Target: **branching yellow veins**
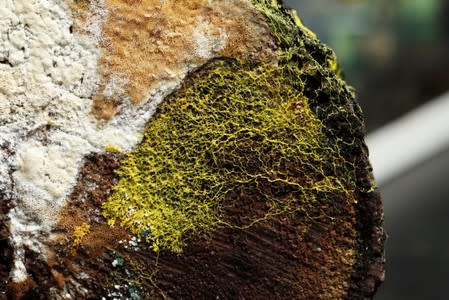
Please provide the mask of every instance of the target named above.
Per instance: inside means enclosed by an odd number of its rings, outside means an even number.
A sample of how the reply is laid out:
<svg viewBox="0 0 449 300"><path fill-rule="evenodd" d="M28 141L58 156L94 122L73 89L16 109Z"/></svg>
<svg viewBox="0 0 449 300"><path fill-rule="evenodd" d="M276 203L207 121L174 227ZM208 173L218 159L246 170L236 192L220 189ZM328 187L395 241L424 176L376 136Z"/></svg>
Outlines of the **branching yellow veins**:
<svg viewBox="0 0 449 300"><path fill-rule="evenodd" d="M300 79L301 69L290 67L288 77L285 68L262 65L252 68L236 63L226 63L222 62L206 74L192 80L192 85L176 94L160 107L160 111L148 125L143 143L127 157L118 172L121 178L108 202L104 206L104 214L110 220L120 219L122 225L147 239L156 251L162 248L180 253L188 236L209 232L224 223L221 217L221 210L230 192L237 190L252 190L265 198L270 208L266 217L290 211L306 211L317 193L346 193L344 184L323 170L327 164L338 164L338 152L322 146L322 124L310 109L304 96L289 83L289 75ZM283 192L271 190L274 186Z"/></svg>
<svg viewBox="0 0 449 300"><path fill-rule="evenodd" d="M357 128L342 127L343 136L327 123L352 124L350 118L354 116L353 107L342 103L338 96L347 97L348 91L332 70L335 57L332 52L320 44L296 21L293 13L282 8L277 1L254 0L253 4L265 17L278 41L281 60L277 65L264 62L247 64L240 61L222 59L211 62L202 69L191 75L182 88L164 102L148 125L142 144L125 158L117 173L120 177L113 193L103 207L103 212L110 224L118 221L133 233L139 235L152 245L154 251L164 249L180 254L190 237L209 233L221 226L247 228L255 224L283 214L298 214L305 226L321 218L330 218L321 208L323 203L330 204L334 196L354 202L356 164L346 156L356 144ZM240 224L230 224L224 212L238 199L244 199L240 195L263 201L264 215L249 217ZM325 112L313 109L312 104ZM318 105L319 100L326 103Z"/></svg>
<svg viewBox="0 0 449 300"><path fill-rule="evenodd" d="M318 38L314 32L313 32L304 25L302 21L298 15L296 10L292 9L291 12L290 12L293 18L293 19L298 27L299 27L311 37L314 39L318 39Z"/></svg>

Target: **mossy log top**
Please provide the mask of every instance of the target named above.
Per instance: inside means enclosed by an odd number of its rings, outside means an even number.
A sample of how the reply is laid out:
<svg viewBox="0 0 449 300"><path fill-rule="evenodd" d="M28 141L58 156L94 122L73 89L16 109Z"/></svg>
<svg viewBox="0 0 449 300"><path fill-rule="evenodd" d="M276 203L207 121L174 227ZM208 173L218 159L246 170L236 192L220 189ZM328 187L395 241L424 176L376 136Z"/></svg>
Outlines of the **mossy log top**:
<svg viewBox="0 0 449 300"><path fill-rule="evenodd" d="M372 177L364 135L363 115L352 90L343 80L334 53L303 25L294 11L284 8L279 1L251 0L263 28L269 28L269 37L252 38L251 45L237 52L226 51L204 62L189 73L180 86L165 98L146 127L142 142L127 154L111 144L104 153L86 155L73 191L54 230L60 237L47 243L57 254L46 262L31 252L26 253L25 268L34 271L32 281L22 285L9 283L8 295L13 298L60 299L61 294L74 299L238 299L366 299L372 297L383 278L383 217L381 200ZM266 40L274 41L273 48L259 55L245 55L240 52ZM144 94L140 86L137 94Z"/></svg>

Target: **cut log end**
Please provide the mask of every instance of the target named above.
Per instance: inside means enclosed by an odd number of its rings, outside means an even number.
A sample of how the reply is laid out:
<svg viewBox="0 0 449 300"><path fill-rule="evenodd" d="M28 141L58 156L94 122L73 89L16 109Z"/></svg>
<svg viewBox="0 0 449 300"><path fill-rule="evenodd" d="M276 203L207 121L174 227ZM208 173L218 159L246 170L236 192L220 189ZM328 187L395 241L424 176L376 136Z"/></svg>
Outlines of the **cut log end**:
<svg viewBox="0 0 449 300"><path fill-rule="evenodd" d="M76 26L70 26L70 34L92 38L104 55L98 58L98 87L87 98L93 106L85 110L96 115L83 124L71 123L75 118L51 111L47 115L68 128L57 128L52 123L27 131L29 148L6 143L0 134L0 161L10 179L5 185L0 178L0 296L9 299L284 299L371 299L384 278L384 242L382 202L372 177L364 135L363 115L351 89L342 79L334 53L319 41L301 22L295 12L286 9L277 1L253 0L251 5L246 1L235 0L227 4L211 1L180 2L179 7L164 1L109 1L96 5L87 1L68 1ZM91 120L105 113L100 89L112 102L100 126ZM80 95L66 75L60 86L70 86L71 100ZM183 4L190 13L184 19L175 14ZM168 55L164 67L153 68L153 63ZM56 201L36 200L33 195L49 195ZM54 221L46 220L47 210L56 210ZM81 153L59 151L67 144ZM103 140L103 134L115 139L116 145ZM150 35L153 44L144 43L143 37ZM158 24L160 29L149 28L144 24ZM23 225L28 218L31 223L28 231ZM176 39L178 48L167 49ZM97 134L86 139L86 132ZM132 123L139 118L148 118L138 123ZM80 165L70 173L74 164Z"/></svg>

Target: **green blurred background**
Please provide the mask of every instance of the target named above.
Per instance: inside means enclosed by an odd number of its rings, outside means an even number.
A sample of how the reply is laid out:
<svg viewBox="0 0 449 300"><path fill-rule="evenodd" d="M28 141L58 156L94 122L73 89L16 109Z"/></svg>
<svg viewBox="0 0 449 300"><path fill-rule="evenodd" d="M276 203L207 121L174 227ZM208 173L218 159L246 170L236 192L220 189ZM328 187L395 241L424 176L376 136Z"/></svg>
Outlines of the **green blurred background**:
<svg viewBox="0 0 449 300"><path fill-rule="evenodd" d="M286 4L297 9L306 26L316 32L321 40L335 50L348 82L356 88L359 100L364 110L368 129L373 130L449 89L449 17L449 1L444 0L287 0Z"/></svg>

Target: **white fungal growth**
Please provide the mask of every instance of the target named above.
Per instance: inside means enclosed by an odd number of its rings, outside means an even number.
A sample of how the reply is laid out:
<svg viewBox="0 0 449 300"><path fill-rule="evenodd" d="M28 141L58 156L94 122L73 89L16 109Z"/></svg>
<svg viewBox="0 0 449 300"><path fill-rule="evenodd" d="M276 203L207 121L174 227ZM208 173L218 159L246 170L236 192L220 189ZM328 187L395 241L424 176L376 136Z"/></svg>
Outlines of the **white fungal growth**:
<svg viewBox="0 0 449 300"><path fill-rule="evenodd" d="M195 53L197 57L204 58L208 58L217 54L217 53L225 48L228 38L226 32L220 28L217 28L213 26L206 21L199 19L197 22L197 28L193 31L192 38L195 43Z"/></svg>

